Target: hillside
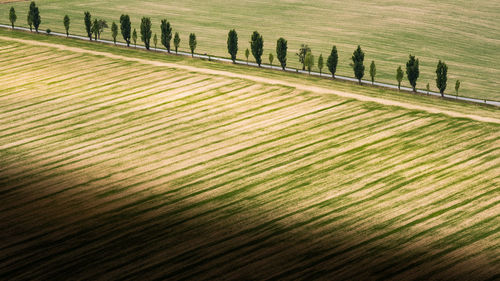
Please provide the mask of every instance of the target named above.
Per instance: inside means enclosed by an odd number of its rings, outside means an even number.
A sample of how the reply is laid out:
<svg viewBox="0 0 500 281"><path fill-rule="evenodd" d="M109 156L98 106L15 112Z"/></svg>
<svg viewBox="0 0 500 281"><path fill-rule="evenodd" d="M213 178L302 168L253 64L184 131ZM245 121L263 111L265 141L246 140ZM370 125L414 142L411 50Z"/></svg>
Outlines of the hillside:
<svg viewBox="0 0 500 281"><path fill-rule="evenodd" d="M44 36L0 31L0 187L0 277L10 280L39 278L54 279L64 276L80 279L231 278L313 278L362 279L391 278L395 280L495 278L499 273L499 214L500 132L498 109L431 99L330 81L262 71L242 66L226 65ZM400 103L396 106L351 98L346 93ZM328 85L340 94L318 91Z"/></svg>

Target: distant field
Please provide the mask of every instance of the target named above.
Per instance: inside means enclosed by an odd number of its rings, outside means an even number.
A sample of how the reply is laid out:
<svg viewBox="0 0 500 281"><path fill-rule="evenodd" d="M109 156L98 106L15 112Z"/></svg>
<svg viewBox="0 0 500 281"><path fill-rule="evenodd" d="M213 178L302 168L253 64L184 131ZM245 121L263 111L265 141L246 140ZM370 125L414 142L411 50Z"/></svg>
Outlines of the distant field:
<svg viewBox="0 0 500 281"><path fill-rule="evenodd" d="M240 43L239 59L244 59L244 51L248 46L251 32L257 30L264 35L265 63L269 52L274 52L277 39L282 36L289 40L289 65L297 67L298 63L295 55L301 43L308 43L316 57L321 53L326 57L335 43L340 53L339 74L353 76L349 65L352 52L359 43L365 51L367 71L371 60L375 60L377 67L377 80L395 84L395 72L398 65L404 66L409 53L416 54L420 59L422 67L418 87L424 88L428 82L435 91L435 67L439 59L445 60L449 67L449 80L448 93L454 93L454 85L456 78L462 81L461 95L473 97L500 100L498 89L500 50L500 5L498 1L475 0L472 6L470 1L430 1L426 0L412 1L410 8L407 2L381 1L266 1L262 0L252 1L227 0L223 1L153 1L122 0L98 1L43 0L37 1L41 10L43 31L49 27L53 30L63 32L62 17L68 13L72 20L71 32L84 35L83 12L88 9L93 16L106 19L110 23L118 20L121 13L131 14L134 27L138 28L141 16L151 16L156 33L160 34L160 19L167 17L173 25L174 30L181 33L181 48L187 51L188 33L195 32L198 38L198 52L227 57L226 40L228 30L235 27L239 33ZM8 8L13 5L18 12L18 24L26 26L25 16L29 1L0 6L0 22L8 23ZM104 38L110 38L109 28L104 34Z"/></svg>
<svg viewBox="0 0 500 281"><path fill-rule="evenodd" d="M500 126L496 125L301 91L292 88L148 65L0 40L0 240L0 277L7 280L40 278L55 279L62 274L81 279L116 278L146 279L161 278L284 278L288 279L324 277L359 279L391 277L396 280L429 279L485 279L500 275L500 220L499 216Z"/></svg>

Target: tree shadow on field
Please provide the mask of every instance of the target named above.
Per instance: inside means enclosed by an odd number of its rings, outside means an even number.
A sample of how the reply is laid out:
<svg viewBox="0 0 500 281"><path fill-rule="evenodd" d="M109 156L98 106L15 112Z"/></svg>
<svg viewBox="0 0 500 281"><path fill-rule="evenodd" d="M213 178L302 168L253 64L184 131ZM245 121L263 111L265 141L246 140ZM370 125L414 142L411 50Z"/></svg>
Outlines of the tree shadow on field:
<svg viewBox="0 0 500 281"><path fill-rule="evenodd" d="M320 236L314 236L304 231L291 231L268 219L251 216L252 209L246 210L247 216L235 216L231 210L223 210L208 214L207 210L179 211L189 207L187 203L171 203L164 209L149 208L169 199L162 198L136 205L132 204L142 198L134 198L127 201L133 207L124 209L122 203L109 203L107 207L95 207L110 200L105 197L99 197L85 189L60 191L75 185L71 182L60 183L55 191L53 186L34 184L27 186L18 186L18 182L9 182L10 175L0 174L0 276L4 280L36 279L51 280L113 280L118 279L141 280L164 279L226 279L235 280L280 279L371 280L393 278L399 280L440 279L453 279L474 280L495 278L472 262L465 261L449 276L440 275L439 266L444 260L438 258L431 263L436 268L426 268L424 264L414 264L414 258L428 255L428 249L416 248L405 250L405 246L393 247L383 244L369 248L349 249L349 245L358 243L340 230ZM35 177L31 182L38 182Z"/></svg>

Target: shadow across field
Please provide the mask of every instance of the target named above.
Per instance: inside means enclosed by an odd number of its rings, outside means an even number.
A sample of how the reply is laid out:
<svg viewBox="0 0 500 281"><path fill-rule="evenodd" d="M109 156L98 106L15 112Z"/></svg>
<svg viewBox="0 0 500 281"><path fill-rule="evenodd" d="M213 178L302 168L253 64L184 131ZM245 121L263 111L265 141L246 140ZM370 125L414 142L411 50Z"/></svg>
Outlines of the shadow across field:
<svg viewBox="0 0 500 281"><path fill-rule="evenodd" d="M92 190L82 190L77 194L57 194L47 201L46 192L53 187L45 186L11 189L15 183L8 182L10 175L0 174L0 226L1 231L0 262L0 278L5 280L36 279L54 280L59 279L99 279L104 280L127 279L139 280L160 279L224 279L243 280L276 278L283 279L375 280L393 277L402 280L433 278L436 270L414 263L411 257L421 257L429 254L429 249L415 247L407 250L401 245L379 245L368 251L349 247L359 243L339 229L329 233L309 235L307 231L291 230L270 218L256 218L252 216L253 209L243 209L245 216L234 216L230 210L210 210L182 212L187 203L172 203L167 210L150 210L147 203L123 210L118 205L106 211L94 211L91 203L101 200L94 195ZM489 277L482 275L482 269L472 262L463 263L453 276L460 276L465 280L477 280ZM438 257L431 264L439 266L444 260ZM401 251L411 253L405 258L401 258ZM408 272L417 268L418 276ZM215 211L213 215L206 215L204 211ZM20 206L15 202L30 202ZM73 186L68 181L65 186Z"/></svg>

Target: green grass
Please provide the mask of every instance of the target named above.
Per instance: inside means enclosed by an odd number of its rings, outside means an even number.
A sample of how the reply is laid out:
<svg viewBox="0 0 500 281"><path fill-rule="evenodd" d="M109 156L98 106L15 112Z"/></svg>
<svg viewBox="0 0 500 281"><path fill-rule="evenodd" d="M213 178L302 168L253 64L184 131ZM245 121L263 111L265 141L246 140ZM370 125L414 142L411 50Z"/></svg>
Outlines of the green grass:
<svg viewBox="0 0 500 281"><path fill-rule="evenodd" d="M408 280L462 278L487 279L499 273L498 246L500 149L500 125L360 101L235 78L191 72L26 44L1 39L0 47L0 229L4 229L0 251L0 277L7 280L26 278L58 279L63 276L79 279L160 279L275 278L400 279ZM0 35L48 42L128 56L269 77L309 85L316 85L481 116L499 116L497 108L460 103L317 78L121 48L75 40L0 30Z"/></svg>
<svg viewBox="0 0 500 281"><path fill-rule="evenodd" d="M338 46L340 58L338 74L349 76L353 75L349 66L351 54L359 43L366 53L365 62L367 70L372 59L377 64L377 80L394 84L396 68L400 65L404 66L409 53L417 55L421 63L421 76L416 86L423 89L428 82L435 91L435 68L439 59L446 61L449 67L448 93L454 93L454 85L456 78L462 81L460 95L495 100L500 100L497 87L500 70L496 63L500 60L499 48L500 24L498 17L500 7L494 2L482 0L474 2L473 7L469 7L469 1L431 1L425 0L413 1L410 8L406 3L378 1L281 1L184 1L174 3L158 1L117 0L107 1L105 5L101 1L49 0L36 1L40 5L42 20L41 30L50 28L54 31L64 32L62 21L64 15L68 14L72 20L70 32L84 36L83 12L88 9L94 17L106 19L110 23L118 20L121 13L130 13L134 28L139 29L140 17L152 16L154 32L160 34L160 19L167 18L173 25L174 30L181 34L181 50L188 51L188 33L195 32L198 39L197 52L227 57L226 39L229 29L235 28L239 35L239 59L243 59L252 31L257 30L264 35L264 59L266 63L269 52L274 52L277 39L282 36L289 41L288 64L297 68L298 64L295 54L302 43L309 43L316 58L322 53L326 59L334 43ZM29 2L0 4L0 21L8 24L8 9L14 5L18 14L18 25L26 26L25 16ZM109 29L104 32L104 38L110 39ZM403 84L409 86L405 78ZM368 80L368 69L365 74Z"/></svg>

